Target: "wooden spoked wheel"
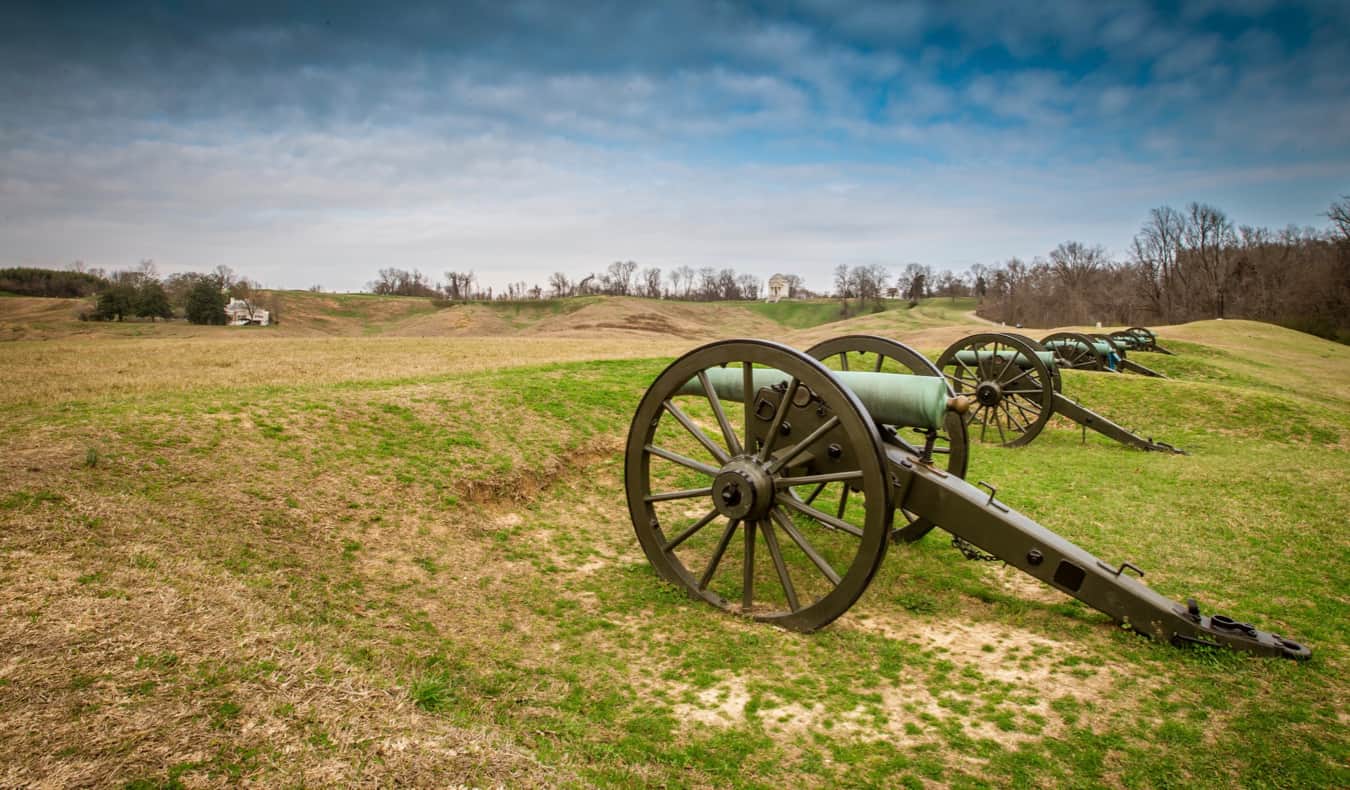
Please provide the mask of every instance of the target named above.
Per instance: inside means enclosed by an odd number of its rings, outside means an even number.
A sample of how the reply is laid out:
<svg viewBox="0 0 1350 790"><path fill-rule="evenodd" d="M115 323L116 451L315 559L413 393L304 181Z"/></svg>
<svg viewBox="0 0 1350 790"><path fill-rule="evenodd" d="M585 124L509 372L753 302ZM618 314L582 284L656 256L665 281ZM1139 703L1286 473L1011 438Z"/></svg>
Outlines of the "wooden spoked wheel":
<svg viewBox="0 0 1350 790"><path fill-rule="evenodd" d="M897 341L875 335L848 335L824 341L808 349L806 353L834 370L870 371L944 378L940 369L923 354ZM932 449L935 462L943 464L948 473L963 478L967 471L969 446L966 425L961 415L953 411L947 413L942 430L936 432ZM901 445L917 456L928 437L922 433L899 426L882 425L881 430L883 440ZM892 535L895 540L914 541L931 531L935 525L931 520L901 509L906 523L896 527ZM949 396L956 394L948 381Z"/></svg>
<svg viewBox="0 0 1350 790"><path fill-rule="evenodd" d="M1038 352L1042 352L1053 353L1038 341L1026 335L1015 333L1002 333L1014 338L1021 340ZM1058 393L1062 391L1062 381L1057 363L1048 366L1049 368L1054 391Z"/></svg>
<svg viewBox="0 0 1350 790"><path fill-rule="evenodd" d="M1090 337L1095 340L1106 343L1118 356L1122 360L1127 359L1127 354L1128 344L1108 334L1091 334Z"/></svg>
<svg viewBox="0 0 1350 790"><path fill-rule="evenodd" d="M1097 349L1091 338L1084 334L1075 332L1059 332L1047 336L1041 340L1042 344L1053 351L1063 367L1082 370L1108 370L1107 359Z"/></svg>
<svg viewBox="0 0 1350 790"><path fill-rule="evenodd" d="M1155 333L1151 330L1145 327L1130 327L1125 331L1139 338L1139 350L1152 351L1158 352L1163 350L1157 346L1157 338Z"/></svg>
<svg viewBox="0 0 1350 790"><path fill-rule="evenodd" d="M1054 394L1051 367L1045 364L1031 345L1016 337L998 333L981 333L958 340L939 357L937 365L958 395L974 396L976 402L967 413L967 429L970 437L983 442L996 442L1008 447L1022 446L1033 440L1053 414Z"/></svg>
<svg viewBox="0 0 1350 790"><path fill-rule="evenodd" d="M1132 350L1144 350L1147 344L1146 338L1129 330L1121 330L1112 332L1108 336L1115 342L1118 347L1125 348Z"/></svg>
<svg viewBox="0 0 1350 790"><path fill-rule="evenodd" d="M629 509L640 545L659 574L693 596L725 610L799 631L817 630L841 615L861 596L884 557L893 519L889 477L878 430L859 401L819 362L786 346L766 341L734 340L705 345L677 359L658 376L641 400L633 420L626 447L625 478Z"/></svg>

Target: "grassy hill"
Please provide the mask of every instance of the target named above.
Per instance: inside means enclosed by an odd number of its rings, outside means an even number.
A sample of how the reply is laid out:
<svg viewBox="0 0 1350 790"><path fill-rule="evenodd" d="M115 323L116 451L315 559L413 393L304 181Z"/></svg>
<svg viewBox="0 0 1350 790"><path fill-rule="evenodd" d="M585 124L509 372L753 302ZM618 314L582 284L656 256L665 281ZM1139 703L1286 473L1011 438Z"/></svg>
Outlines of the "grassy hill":
<svg viewBox="0 0 1350 790"><path fill-rule="evenodd" d="M884 312L866 312L847 318L841 317L838 303L830 300L779 302L719 302L707 303L592 296L549 300L446 304L424 298L289 291L263 292L280 323L263 331L272 336L353 337L382 336L500 336L516 334L610 334L621 329L637 336L675 336L687 339L712 339L727 333L777 335L801 329L854 326L897 330L974 323L968 314L975 308L970 299L932 299L911 310L904 302L886 301ZM180 320L154 323L137 320L108 323L78 321L78 314L92 305L88 300L0 297L0 340L49 339L73 336L160 337L214 337L240 334L240 328L197 327Z"/></svg>
<svg viewBox="0 0 1350 790"><path fill-rule="evenodd" d="M1161 646L1111 626L1105 618L994 564L966 562L936 533L917 545L895 547L862 602L826 631L804 636L742 621L686 599L655 576L636 545L623 501L621 445L637 399L670 357L695 341L599 327L594 303L561 315L496 315L512 329L500 337L377 337L433 314L396 301L304 297L286 309L301 327L362 326L313 337L254 332L132 338L99 336L0 344L0 360L25 383L0 394L0 585L0 638L9 649L0 673L0 773L5 784L178 783L781 786L885 785L1347 786L1347 734L1350 466L1350 349L1267 325L1217 321L1162 330L1182 356L1146 358L1174 380L1066 372L1064 392L1123 423L1189 448L1186 458L1137 453L1057 422L1026 449L976 447L969 478L995 483L1001 499L1111 561L1133 560L1164 595L1186 597L1313 645L1307 665ZM928 306L855 319L923 323L911 337L941 331L961 307ZM684 313L670 312L673 326L699 325ZM743 309L745 326L768 319Z"/></svg>

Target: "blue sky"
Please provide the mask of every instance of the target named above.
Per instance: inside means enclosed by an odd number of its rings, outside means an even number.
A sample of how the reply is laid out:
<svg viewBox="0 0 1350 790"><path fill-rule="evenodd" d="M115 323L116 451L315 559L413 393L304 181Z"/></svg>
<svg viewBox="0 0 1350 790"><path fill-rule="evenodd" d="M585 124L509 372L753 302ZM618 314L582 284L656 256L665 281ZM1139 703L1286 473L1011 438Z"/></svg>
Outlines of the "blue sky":
<svg viewBox="0 0 1350 790"><path fill-rule="evenodd" d="M596 272L618 258L656 266L729 266L759 275L791 270L823 290L836 264L919 262L952 269L1041 255L1067 239L1103 244L1120 257L1151 207L1195 200L1218 205L1240 224L1325 226L1326 207L1350 188L1350 3L1338 2L1027 3L690 2L656 5L627 2L350 3L76 4L7 5L0 20L0 263L123 267L151 257L167 272L225 265L273 287L361 288L381 267L474 270L484 283L543 282L550 271Z"/></svg>

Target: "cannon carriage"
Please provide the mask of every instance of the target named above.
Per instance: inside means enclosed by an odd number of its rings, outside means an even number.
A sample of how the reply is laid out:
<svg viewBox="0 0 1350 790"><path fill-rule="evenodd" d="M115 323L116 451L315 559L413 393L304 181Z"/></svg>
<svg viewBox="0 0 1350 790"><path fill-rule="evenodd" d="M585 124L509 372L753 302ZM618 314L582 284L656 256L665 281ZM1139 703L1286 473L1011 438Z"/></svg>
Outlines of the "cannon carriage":
<svg viewBox="0 0 1350 790"><path fill-rule="evenodd" d="M1131 372L1152 377L1167 378L1163 374L1128 358L1128 344L1123 339L1101 334L1088 334L1068 331L1053 333L1040 340L1041 345L1054 352L1060 366L1070 369L1115 372Z"/></svg>
<svg viewBox="0 0 1350 790"><path fill-rule="evenodd" d="M1108 564L999 501L992 485L982 491L951 471L954 453L937 453L943 435L949 450L965 440L965 420L948 418L971 405L942 377L888 372L884 361L875 369L831 370L812 356L766 340L728 340L701 347L672 362L655 380L639 402L626 444L625 481L628 506L638 540L657 573L692 596L718 608L801 632L821 628L845 613L865 591L893 541L895 513L933 525L1105 613L1138 632L1179 645L1225 646L1262 655L1308 658L1308 647L1224 616L1204 614L1194 599L1178 604L1147 587L1127 571L1143 574L1133 563Z"/></svg>
<svg viewBox="0 0 1350 790"><path fill-rule="evenodd" d="M979 431L973 438L1013 447L1028 444L1038 435L1052 416L1058 414L1080 424L1085 434L1089 428L1121 443L1143 450L1185 454L1173 445L1141 436L1062 394L1062 381L1059 370L1062 359L1059 351L1023 336L1009 333L981 333L957 340L938 357L937 366L953 385L953 394L967 394L976 398L967 420Z"/></svg>
<svg viewBox="0 0 1350 790"><path fill-rule="evenodd" d="M1140 351L1158 353L1169 355L1176 355L1171 351L1158 345L1156 334L1148 328L1135 326L1124 330L1120 330L1109 333L1109 337L1118 344L1132 351Z"/></svg>

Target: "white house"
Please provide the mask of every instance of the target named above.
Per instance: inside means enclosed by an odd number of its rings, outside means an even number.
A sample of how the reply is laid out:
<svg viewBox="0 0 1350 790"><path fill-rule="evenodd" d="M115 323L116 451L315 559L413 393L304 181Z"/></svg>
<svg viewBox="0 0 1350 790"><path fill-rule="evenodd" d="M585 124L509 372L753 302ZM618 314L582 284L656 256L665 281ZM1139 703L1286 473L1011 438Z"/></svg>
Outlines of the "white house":
<svg viewBox="0 0 1350 790"><path fill-rule="evenodd" d="M269 311L250 305L247 301L239 299L231 299L225 310L229 325L236 326L254 325L267 326L270 322L270 315Z"/></svg>
<svg viewBox="0 0 1350 790"><path fill-rule="evenodd" d="M784 298L789 296L789 284L787 279L784 275L776 273L769 278L766 296L766 302L775 303Z"/></svg>

